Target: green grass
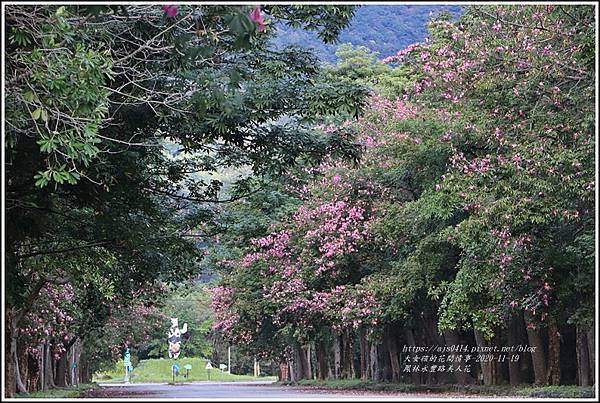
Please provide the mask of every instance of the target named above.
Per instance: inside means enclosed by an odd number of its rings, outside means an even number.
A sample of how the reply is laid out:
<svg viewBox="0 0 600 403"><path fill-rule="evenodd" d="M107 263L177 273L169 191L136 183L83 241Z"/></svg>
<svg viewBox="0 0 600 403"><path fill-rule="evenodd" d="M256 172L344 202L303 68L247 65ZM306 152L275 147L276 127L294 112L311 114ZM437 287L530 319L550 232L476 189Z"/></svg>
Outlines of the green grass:
<svg viewBox="0 0 600 403"><path fill-rule="evenodd" d="M168 383L173 381L171 367L176 360L166 359L141 360L139 364L131 373L130 378L131 383L154 382L166 382ZM208 372L205 368L207 360L198 358L181 358L176 361L180 367L179 374L176 378L176 382L208 381ZM221 373L220 369L212 369L210 376L210 381L238 381L261 380L276 380L276 377L255 377L247 375L241 375L229 374L225 372ZM124 371L122 366L117 366L116 370L94 374L94 381L99 382L123 382L124 378ZM187 364L191 364L192 368L189 372L189 377L184 377L186 371L183 366Z"/></svg>
<svg viewBox="0 0 600 403"><path fill-rule="evenodd" d="M82 384L75 386L60 388L51 389L47 391L43 392L21 393L15 395L16 398L76 398L81 397L82 394L97 387L97 383L92 383L90 384Z"/></svg>
<svg viewBox="0 0 600 403"><path fill-rule="evenodd" d="M544 398L591 398L595 397L593 386L584 387L573 385L561 385L559 386L529 387L524 387L520 389L522 396Z"/></svg>
<svg viewBox="0 0 600 403"><path fill-rule="evenodd" d="M496 396L512 396L558 398L594 398L594 387L582 387L574 385L544 386L518 385L520 386L500 385L489 386L479 385L470 385L462 386L450 384L430 385L422 385L395 383L380 383L372 381L363 381L359 379L348 379L346 380L327 380L323 381L315 380L301 380L295 383L284 382L279 384L294 386L312 387L323 389L355 390L378 391L415 392L428 393L458 392L466 394Z"/></svg>

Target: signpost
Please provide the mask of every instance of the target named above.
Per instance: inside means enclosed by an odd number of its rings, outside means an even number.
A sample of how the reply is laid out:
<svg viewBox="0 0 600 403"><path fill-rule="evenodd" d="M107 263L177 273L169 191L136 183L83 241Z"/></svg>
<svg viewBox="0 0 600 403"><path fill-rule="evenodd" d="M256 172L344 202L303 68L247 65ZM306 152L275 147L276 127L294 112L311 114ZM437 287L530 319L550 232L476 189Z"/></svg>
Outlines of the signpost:
<svg viewBox="0 0 600 403"><path fill-rule="evenodd" d="M175 363L172 367L173 379L173 383L175 383L175 378L179 373L179 371L180 367L178 363Z"/></svg>
<svg viewBox="0 0 600 403"><path fill-rule="evenodd" d="M125 378L124 381L127 384L129 384L129 373L132 368L130 355L129 348L127 348L124 355Z"/></svg>
<svg viewBox="0 0 600 403"><path fill-rule="evenodd" d="M189 370L193 369L191 364L187 364L185 365L184 366L185 370L186 368L186 373L185 377L188 378L189 376Z"/></svg>
<svg viewBox="0 0 600 403"><path fill-rule="evenodd" d="M207 370L208 380L210 380L210 377L211 371L213 368L210 362L211 361L208 361L206 366L205 369Z"/></svg>
<svg viewBox="0 0 600 403"><path fill-rule="evenodd" d="M77 380L76 373L77 363L75 362L74 361L71 365L71 370L72 384L75 385L77 384Z"/></svg>

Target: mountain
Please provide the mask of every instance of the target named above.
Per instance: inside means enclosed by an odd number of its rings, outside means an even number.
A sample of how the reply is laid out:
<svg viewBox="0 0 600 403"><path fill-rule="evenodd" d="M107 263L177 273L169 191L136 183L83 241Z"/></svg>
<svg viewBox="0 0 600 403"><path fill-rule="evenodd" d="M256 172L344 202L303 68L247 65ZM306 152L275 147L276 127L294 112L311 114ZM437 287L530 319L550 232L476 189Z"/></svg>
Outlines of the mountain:
<svg viewBox="0 0 600 403"><path fill-rule="evenodd" d="M357 8L353 21L340 35L338 44L334 45L324 44L314 32L308 32L301 29L295 29L283 24L278 27L278 34L274 41L276 47L284 47L290 45L296 45L312 48L322 62L336 63L335 50L340 43L348 43L365 46L372 50L377 52L380 58L391 56L412 43L424 41L428 34L427 23L433 16L445 11L450 13L454 18L458 18L464 11L463 7L455 5L397 5L393 4L379 5L366 5Z"/></svg>

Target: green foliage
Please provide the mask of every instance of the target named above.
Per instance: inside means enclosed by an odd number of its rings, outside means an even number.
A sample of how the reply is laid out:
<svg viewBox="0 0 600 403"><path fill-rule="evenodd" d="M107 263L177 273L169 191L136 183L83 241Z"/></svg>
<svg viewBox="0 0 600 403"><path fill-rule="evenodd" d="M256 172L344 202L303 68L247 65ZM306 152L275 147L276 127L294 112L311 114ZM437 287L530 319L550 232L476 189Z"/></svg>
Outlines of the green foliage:
<svg viewBox="0 0 600 403"><path fill-rule="evenodd" d="M127 340L134 350L145 348L161 329L154 319L136 329L127 318L148 315L160 316L155 307L166 296L164 284L179 283L198 275L202 228L219 225L218 199L224 182L206 176L228 167L247 173L225 190L233 200L251 194L261 182L260 175L280 174L304 158L317 161L329 153L355 158L358 150L340 134L326 134L313 128L315 123L335 113L360 115L367 89L353 83L329 84L311 53L295 48L275 50L268 46L269 28L261 32L249 16L252 6L206 5L179 5L176 17L167 17L159 5L103 6L99 5L45 6L11 5L5 10L9 41L6 51L6 150L7 240L7 310L38 309L30 303L40 297L36 282L67 283L75 289L73 320L68 336L84 340L83 360L91 361L92 370L117 360ZM275 6L262 9L268 20L291 19L331 41L348 22L354 7ZM208 312L191 309L186 313L192 325L190 355L210 356Z"/></svg>
<svg viewBox="0 0 600 403"><path fill-rule="evenodd" d="M98 144L102 140L97 136L98 128L108 114L108 90L104 87L112 77L112 61L109 50L100 44L87 44L82 41L82 33L77 31L65 7L60 7L55 13L47 15L38 27L42 34L38 36L15 27L13 33L10 68L13 73L27 75L27 80L21 92L10 91L7 101L8 118L14 123L7 139L7 145L11 148L15 146L19 133L26 131L37 133L37 143L42 154L47 154L45 170L36 173L36 186L43 187L51 182L75 184L80 178L82 169L89 166L99 152Z"/></svg>

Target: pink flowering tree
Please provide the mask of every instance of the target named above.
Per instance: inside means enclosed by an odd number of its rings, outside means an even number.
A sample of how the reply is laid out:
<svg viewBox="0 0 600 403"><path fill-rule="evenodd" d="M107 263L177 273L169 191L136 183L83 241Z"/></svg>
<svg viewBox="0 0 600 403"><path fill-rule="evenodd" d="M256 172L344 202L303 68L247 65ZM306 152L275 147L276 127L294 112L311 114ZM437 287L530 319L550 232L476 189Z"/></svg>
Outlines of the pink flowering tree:
<svg viewBox="0 0 600 403"><path fill-rule="evenodd" d="M306 175L287 190L297 198L287 217L281 215L262 235L238 250L242 254L228 261L229 272L214 301L222 319L216 328L256 352L275 351L285 359L299 362L300 377L310 376L309 348L316 348L318 377L326 372L328 359L341 363L333 376L356 377L352 363L355 351L361 358L360 376L378 380L377 364L384 366L384 377L391 380L472 383L480 373L485 384L497 384L502 376L497 363L480 363L472 373L410 376L401 373L400 346L422 343L436 346L472 343L484 348L502 342L535 346L530 369L508 364L506 381L518 385L525 374L538 384L557 384L575 373L561 374L561 360L571 360L579 383L586 386L592 378L589 343L593 340L594 216L594 91L593 8L585 6L528 5L524 6L472 6L458 23L439 18L430 24L431 41L410 46L383 62L399 67L410 79L396 96L372 96L368 112L357 121L323 126L324 132L345 131L364 149L358 164L350 165L331 159L317 168L306 168ZM578 352L577 358L565 358L561 344ZM385 365L376 357L386 355Z"/></svg>
<svg viewBox="0 0 600 403"><path fill-rule="evenodd" d="M558 329L574 322L586 329L591 320L589 308L594 293L582 278L592 278L594 193L593 132L593 51L588 40L593 30L592 8L540 6L515 6L471 7L459 24L441 20L431 23L433 42L410 47L388 60L411 66L419 77L410 96L411 102L437 111L443 124L433 136L449 147L450 154L443 173L423 191L418 204L435 217L452 219L438 234L461 252L453 276L430 289L440 302L440 325L442 329L473 326L485 338L491 339L503 325L512 321L524 311L530 340L540 345L538 335L545 334L549 337L549 356L533 355L536 383L558 383L560 378ZM491 382L491 375L484 369L485 380Z"/></svg>

